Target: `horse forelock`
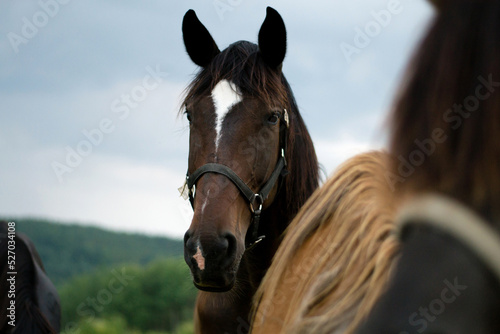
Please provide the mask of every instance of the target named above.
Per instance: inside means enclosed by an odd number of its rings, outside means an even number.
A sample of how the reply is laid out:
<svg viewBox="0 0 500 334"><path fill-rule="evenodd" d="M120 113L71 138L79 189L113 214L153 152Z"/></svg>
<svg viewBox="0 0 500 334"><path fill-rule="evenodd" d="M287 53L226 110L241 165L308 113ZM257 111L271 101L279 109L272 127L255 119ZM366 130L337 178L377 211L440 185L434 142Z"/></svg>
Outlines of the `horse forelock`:
<svg viewBox="0 0 500 334"><path fill-rule="evenodd" d="M230 45L226 49L216 56L208 66L200 69L192 83L187 87L186 94L183 105L201 96L209 95L210 93L221 80L226 80L237 86L243 94L261 99L270 107L280 107L285 108L288 104L288 95L285 87L282 83L282 75L281 71L270 68L264 61L261 56L257 45L246 41L240 41Z"/></svg>

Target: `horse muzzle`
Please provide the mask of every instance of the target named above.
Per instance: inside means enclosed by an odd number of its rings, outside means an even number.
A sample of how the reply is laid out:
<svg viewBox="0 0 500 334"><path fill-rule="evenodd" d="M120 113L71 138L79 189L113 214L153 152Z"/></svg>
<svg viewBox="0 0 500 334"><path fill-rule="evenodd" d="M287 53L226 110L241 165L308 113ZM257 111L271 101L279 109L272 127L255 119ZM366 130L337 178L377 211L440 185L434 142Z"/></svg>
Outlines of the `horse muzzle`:
<svg viewBox="0 0 500 334"><path fill-rule="evenodd" d="M241 256L237 256L237 241L233 234L229 233L225 233L221 235L213 235L204 238L196 237L188 230L184 238L184 257L192 273L194 285L200 290L212 292L224 292L230 290L234 285L235 279Z"/></svg>

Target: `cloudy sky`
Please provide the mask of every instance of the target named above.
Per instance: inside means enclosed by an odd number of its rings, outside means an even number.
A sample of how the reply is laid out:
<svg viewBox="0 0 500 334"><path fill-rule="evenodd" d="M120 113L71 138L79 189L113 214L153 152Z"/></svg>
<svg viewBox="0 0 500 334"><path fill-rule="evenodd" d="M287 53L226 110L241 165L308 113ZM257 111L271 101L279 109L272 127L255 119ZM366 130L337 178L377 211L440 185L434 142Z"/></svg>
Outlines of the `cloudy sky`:
<svg viewBox="0 0 500 334"><path fill-rule="evenodd" d="M181 237L189 225L190 206L178 196L177 188L182 185L187 163L188 132L186 120L176 117L182 92L197 70L186 55L182 41L181 24L184 13L192 7L209 30L221 49L238 40L255 41L268 4L279 11L285 22L288 33L288 50L283 69L289 81L314 141L319 159L329 174L347 157L370 148L384 147L386 141L384 121L400 81L407 61L433 14L432 8L422 0L365 0L305 1L217 0L213 1L51 0L29 1L2 0L0 4L0 164L0 216L32 216L99 226L111 229Z"/></svg>

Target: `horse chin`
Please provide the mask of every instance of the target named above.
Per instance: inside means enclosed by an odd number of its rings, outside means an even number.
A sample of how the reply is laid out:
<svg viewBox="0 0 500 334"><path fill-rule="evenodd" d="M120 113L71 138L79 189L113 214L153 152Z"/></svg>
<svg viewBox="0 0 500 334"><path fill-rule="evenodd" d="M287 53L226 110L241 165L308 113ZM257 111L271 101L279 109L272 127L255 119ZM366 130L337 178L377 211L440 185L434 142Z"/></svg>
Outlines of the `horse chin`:
<svg viewBox="0 0 500 334"><path fill-rule="evenodd" d="M202 291L209 292L226 292L232 289L235 284L235 275L230 273L226 273L226 275L216 275L215 277L209 276L201 277L198 275L193 275L193 282L196 288Z"/></svg>
<svg viewBox="0 0 500 334"><path fill-rule="evenodd" d="M234 286L234 282L231 283L231 284L224 286L215 286L199 284L195 282L193 282L195 286L197 289L202 291L207 292L221 293L230 291L233 287Z"/></svg>

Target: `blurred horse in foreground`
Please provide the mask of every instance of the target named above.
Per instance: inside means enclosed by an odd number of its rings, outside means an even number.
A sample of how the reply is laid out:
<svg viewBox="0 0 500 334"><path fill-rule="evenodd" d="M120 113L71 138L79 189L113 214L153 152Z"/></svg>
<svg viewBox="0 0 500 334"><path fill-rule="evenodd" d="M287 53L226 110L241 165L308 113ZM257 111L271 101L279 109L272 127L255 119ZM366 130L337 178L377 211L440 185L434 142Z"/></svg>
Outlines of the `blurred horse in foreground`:
<svg viewBox="0 0 500 334"><path fill-rule="evenodd" d="M444 1L435 1L439 11L411 65L405 85L397 101L392 117L391 151L399 160L391 166L396 194L407 199L398 220L398 235L401 242L401 254L388 288L358 333L363 334L436 333L471 334L500 333L500 57L500 0L473 1L467 0Z"/></svg>

